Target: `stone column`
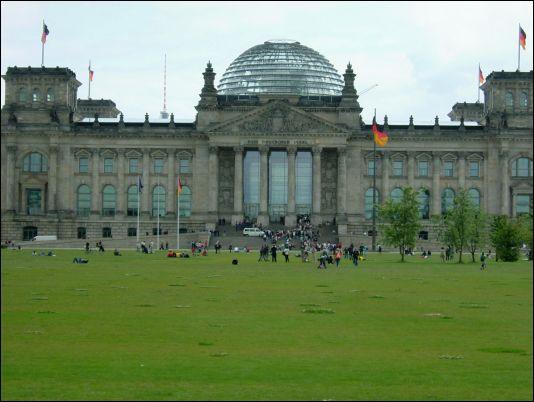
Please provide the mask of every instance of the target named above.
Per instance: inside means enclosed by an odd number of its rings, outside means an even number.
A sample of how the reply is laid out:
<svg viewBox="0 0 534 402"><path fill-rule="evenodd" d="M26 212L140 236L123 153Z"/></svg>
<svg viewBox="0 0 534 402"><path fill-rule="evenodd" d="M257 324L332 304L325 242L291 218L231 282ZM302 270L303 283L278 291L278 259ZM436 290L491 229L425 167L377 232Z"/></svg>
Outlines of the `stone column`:
<svg viewBox="0 0 534 402"><path fill-rule="evenodd" d="M125 188L125 165L125 149L120 148L116 150L118 155L117 160L118 160L117 167L117 206L116 215L126 215L127 192Z"/></svg>
<svg viewBox="0 0 534 402"><path fill-rule="evenodd" d="M346 174L346 148L338 148L338 166L337 189L337 209L336 220L338 224L346 224L346 185L347 181Z"/></svg>
<svg viewBox="0 0 534 402"><path fill-rule="evenodd" d="M296 216L295 212L296 199L295 201L296 193L296 154L297 150L296 147L291 146L287 148L288 160L288 207L287 214L285 218L285 226L294 226L296 223Z"/></svg>
<svg viewBox="0 0 534 402"><path fill-rule="evenodd" d="M243 219L243 154L244 150L242 146L237 146L233 148L235 153L234 166L234 214L232 218L232 224L236 225L235 224L239 222Z"/></svg>
<svg viewBox="0 0 534 402"><path fill-rule="evenodd" d="M313 188L312 211L312 215L311 219L313 225L317 225L322 223L321 210L321 156L322 148L318 146L312 148L313 154L313 166L312 170L313 174Z"/></svg>
<svg viewBox="0 0 534 402"><path fill-rule="evenodd" d="M143 191L141 201L140 210L141 208L140 214L147 218L151 216L152 206L152 189L150 179L150 150L146 148L141 152L143 152L142 181L143 187ZM140 229L141 233L143 231Z"/></svg>
<svg viewBox="0 0 534 402"><path fill-rule="evenodd" d="M268 225L269 221L268 208L268 159L269 147L263 146L259 148L260 154L260 209L258 219L258 223L261 223L263 225Z"/></svg>
<svg viewBox="0 0 534 402"><path fill-rule="evenodd" d="M100 160L99 149L95 148L91 150L92 154L92 176L91 189L92 187L91 196L91 215L100 215L102 202L101 198L100 181Z"/></svg>
<svg viewBox="0 0 534 402"><path fill-rule="evenodd" d="M48 178L47 210L46 213L57 213L56 200L57 202L57 185L58 165L57 161L58 157L58 146L54 144L49 146L49 155Z"/></svg>
<svg viewBox="0 0 534 402"><path fill-rule="evenodd" d="M501 176L501 214L509 216L510 214L510 207L509 203L510 199L509 178L509 174L508 163L509 151L504 150L499 153L500 160Z"/></svg>
<svg viewBox="0 0 534 402"><path fill-rule="evenodd" d="M168 194L166 205L167 217L175 217L176 212L177 200L177 187L178 181L175 176L176 167L175 160L175 154L174 150L169 150L168 154L167 163L167 196Z"/></svg>
<svg viewBox="0 0 534 402"><path fill-rule="evenodd" d="M441 166L440 161L440 153L433 153L432 168L432 192L431 197L432 201L431 206L431 215L441 215L441 204L440 181L440 170Z"/></svg>
<svg viewBox="0 0 534 402"><path fill-rule="evenodd" d="M70 145L66 144L59 147L58 160L58 181L60 189L58 192L56 207L58 211L64 214L71 214L74 210L74 202L76 190L73 185L74 174L78 169L74 164L74 160Z"/></svg>
<svg viewBox="0 0 534 402"><path fill-rule="evenodd" d="M209 149L209 210L209 214L212 219L216 219L218 212L218 175L218 147L214 146L210 146Z"/></svg>
<svg viewBox="0 0 534 402"><path fill-rule="evenodd" d="M381 193L379 198L380 202L377 204L382 204L390 196L389 181L390 170L389 155L389 151L382 151L382 165L381 163L382 171L381 173L382 179Z"/></svg>
<svg viewBox="0 0 534 402"><path fill-rule="evenodd" d="M17 208L15 207L16 203L16 199L15 197L18 192L17 186L16 173L16 159L17 145L7 145L7 153L6 172L3 172L2 176L2 180L5 180L5 187L6 188L2 187L2 210L14 213Z"/></svg>
<svg viewBox="0 0 534 402"><path fill-rule="evenodd" d="M418 190L414 188L415 182L414 178L415 176L415 152L409 150L408 155L407 170L408 182L408 186L413 187L415 193Z"/></svg>
<svg viewBox="0 0 534 402"><path fill-rule="evenodd" d="M458 187L464 189L465 189L466 173L466 159L467 153L463 152L459 152L458 155L459 159L458 160Z"/></svg>

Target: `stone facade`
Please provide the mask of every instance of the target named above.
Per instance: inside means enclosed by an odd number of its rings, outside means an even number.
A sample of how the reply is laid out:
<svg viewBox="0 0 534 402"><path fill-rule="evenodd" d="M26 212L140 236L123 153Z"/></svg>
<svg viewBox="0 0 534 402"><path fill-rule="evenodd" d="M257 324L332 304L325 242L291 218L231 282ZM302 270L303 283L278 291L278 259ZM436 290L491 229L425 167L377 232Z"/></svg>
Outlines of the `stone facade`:
<svg viewBox="0 0 534 402"><path fill-rule="evenodd" d="M72 71L66 68L9 68L3 77L6 82L6 101L1 113L2 156L1 199L2 239L22 240L36 234L57 234L59 238L127 238L137 226L137 210L129 197L140 178L144 187L140 199L140 233L153 233L157 220L155 193L164 197L164 213L160 220L162 232L175 233L178 208L176 189L178 177L191 201L179 206L188 210L186 215L180 217L180 227L187 231L212 230L221 219L234 223L243 219L243 164L247 150L260 151L260 198L257 222L269 225L268 192L268 157L271 150L286 150L288 159L288 200L285 225L295 225L298 213L295 201L295 154L300 150L311 151L313 176L311 218L313 223L336 222L340 237L347 240L371 230L371 221L366 215L365 193L374 185L368 164L376 158L376 186L380 202L390 196L393 189L407 185L429 191L429 216L441 214L443 190L476 189L480 196L480 206L492 214L516 215L518 196L532 200L532 73L506 72L490 74L482 88L485 99L481 125L440 126L438 120L435 125L415 126L411 118L407 125L389 125L386 119L383 130L391 137L389 143L374 154L370 124L363 124L351 66L344 72L345 85L341 97L259 96L219 96L214 85L215 74L210 63L206 69L195 122L175 123L172 115L169 123L151 123L147 114L144 123L119 122L77 121L77 88L81 85ZM431 222L425 218L423 224L433 237Z"/></svg>

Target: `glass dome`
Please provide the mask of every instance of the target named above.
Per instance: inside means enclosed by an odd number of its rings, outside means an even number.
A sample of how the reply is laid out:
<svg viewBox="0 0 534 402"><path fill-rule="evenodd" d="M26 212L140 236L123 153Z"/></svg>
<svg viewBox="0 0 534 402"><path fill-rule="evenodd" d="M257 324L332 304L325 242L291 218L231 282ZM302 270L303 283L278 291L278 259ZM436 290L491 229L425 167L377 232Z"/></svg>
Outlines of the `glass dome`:
<svg viewBox="0 0 534 402"><path fill-rule="evenodd" d="M232 62L221 78L218 88L218 93L222 95L280 94L305 96L310 95L340 95L344 85L344 81L329 61L315 50L302 45L298 42L286 40L272 40L248 49Z"/></svg>

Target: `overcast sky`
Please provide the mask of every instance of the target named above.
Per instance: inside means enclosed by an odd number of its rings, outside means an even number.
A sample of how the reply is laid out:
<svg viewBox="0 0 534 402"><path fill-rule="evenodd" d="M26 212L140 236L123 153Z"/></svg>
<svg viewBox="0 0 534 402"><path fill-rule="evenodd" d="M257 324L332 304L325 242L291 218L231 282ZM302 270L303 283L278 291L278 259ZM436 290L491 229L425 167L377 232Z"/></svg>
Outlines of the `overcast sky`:
<svg viewBox="0 0 534 402"><path fill-rule="evenodd" d="M194 121L203 81L202 74L209 60L213 65L217 84L232 61L248 49L271 39L292 39L319 52L342 74L350 60L356 75L355 86L359 93L377 83L379 85L360 96L363 120L370 123L375 107L379 123L387 113L390 123L407 124L411 114L416 123L432 123L437 114L442 122L451 120L446 116L456 102L477 101L479 62L485 76L494 71L515 71L518 66L518 32L520 23L527 36L527 49L520 49L521 71L532 71L533 2L223 2L51 2L1 2L1 68L3 75L10 66L40 66L42 22L44 18L50 32L45 47L45 67L70 67L82 85L78 91L78 98L88 98L88 65L91 60L94 77L91 87L91 99L112 99L127 119L142 118L146 112L155 119L163 107L163 57L167 53L167 112L174 113L176 121ZM2 79L2 106L5 89Z"/></svg>

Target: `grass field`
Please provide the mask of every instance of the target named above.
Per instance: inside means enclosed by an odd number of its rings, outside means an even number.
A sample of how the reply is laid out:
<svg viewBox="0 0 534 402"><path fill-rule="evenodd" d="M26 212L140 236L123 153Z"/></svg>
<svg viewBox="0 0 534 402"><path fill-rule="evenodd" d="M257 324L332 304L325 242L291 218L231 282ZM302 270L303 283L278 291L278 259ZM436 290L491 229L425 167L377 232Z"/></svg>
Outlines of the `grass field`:
<svg viewBox="0 0 534 402"><path fill-rule="evenodd" d="M257 262L258 253L214 255L184 259L169 259L162 254L148 255L125 251L122 256L90 254L88 265L73 264L71 259L81 251L56 250L57 257L32 257L30 251L2 250L1 391L1 400L533 400L533 275L532 262L500 263L490 260L487 271L480 271L478 263L441 263L437 255L428 260L410 256L403 265L398 254L372 255L356 269L345 259L338 270L332 264L324 271L293 257L290 263ZM236 267L230 263L235 255L240 262Z"/></svg>

